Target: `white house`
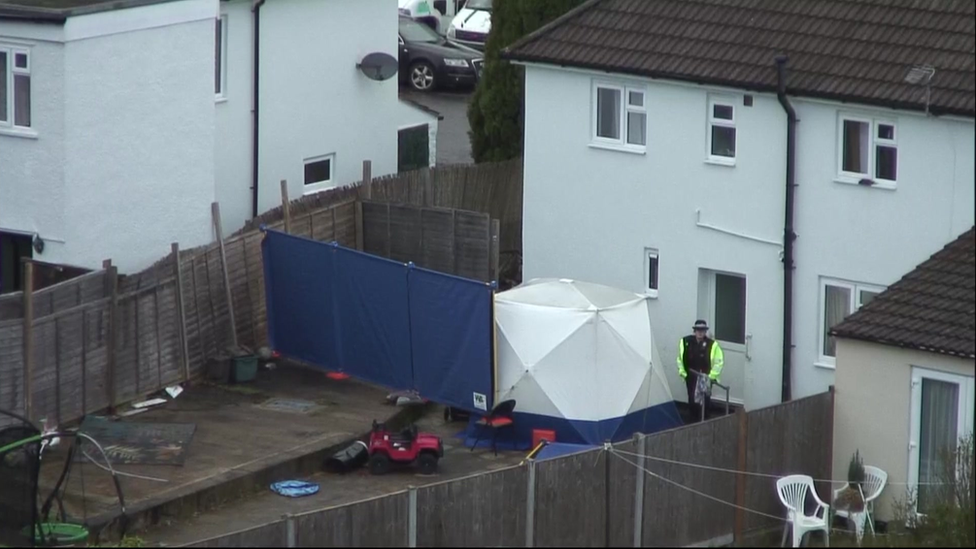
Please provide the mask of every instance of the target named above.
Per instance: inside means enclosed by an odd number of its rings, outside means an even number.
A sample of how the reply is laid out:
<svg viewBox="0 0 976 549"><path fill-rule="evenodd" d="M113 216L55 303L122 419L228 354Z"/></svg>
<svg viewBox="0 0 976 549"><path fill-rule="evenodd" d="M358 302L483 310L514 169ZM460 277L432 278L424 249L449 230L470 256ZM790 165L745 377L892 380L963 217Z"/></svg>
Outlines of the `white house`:
<svg viewBox="0 0 976 549"><path fill-rule="evenodd" d="M888 485L876 501L876 515L880 521L897 519L898 504L915 503L922 514L933 501L932 488L938 485L944 462L942 452L973 433L974 409L974 374L976 367L976 231L972 228L932 256L834 329L837 339L833 456L834 478L844 478L852 455L857 451L866 465L877 467L888 473Z"/></svg>
<svg viewBox="0 0 976 549"><path fill-rule="evenodd" d="M220 201L224 233L235 231L254 215L280 204L280 180L288 180L291 198L360 180L363 160L371 160L374 177L397 172L402 165L397 146L405 140L427 142L429 164L433 166L438 116L399 99L397 79L372 80L361 65L368 54L384 54L394 62L398 53L396 0L116 0L46 0L41 8L34 0L0 0L0 258L30 253L44 261L93 268L109 257L125 272L138 271L167 253L175 240L186 249L213 239L210 203Z"/></svg>
<svg viewBox="0 0 976 549"><path fill-rule="evenodd" d="M178 0L170 2L135 0L112 2L50 0L43 9L30 0L4 0L0 2L0 251L15 249L44 261L94 268L110 257L124 272L142 268L167 253L171 242L178 241L188 248L211 240L210 203L214 200L215 138L213 86L213 39L217 0ZM8 268L15 259L4 253Z"/></svg>
<svg viewBox="0 0 976 549"><path fill-rule="evenodd" d="M592 0L509 47L504 57L525 66L523 278L566 277L647 292L656 298L652 313L663 355L675 357L678 339L689 333L696 318L706 319L725 350L724 382L732 386L732 398L754 408L827 390L834 380L835 344L827 331L941 246L974 224L974 12L971 1L948 1L915 6L888 6L869 1L770 3ZM675 371L669 372L673 394L684 394ZM778 95L781 75L785 93Z"/></svg>

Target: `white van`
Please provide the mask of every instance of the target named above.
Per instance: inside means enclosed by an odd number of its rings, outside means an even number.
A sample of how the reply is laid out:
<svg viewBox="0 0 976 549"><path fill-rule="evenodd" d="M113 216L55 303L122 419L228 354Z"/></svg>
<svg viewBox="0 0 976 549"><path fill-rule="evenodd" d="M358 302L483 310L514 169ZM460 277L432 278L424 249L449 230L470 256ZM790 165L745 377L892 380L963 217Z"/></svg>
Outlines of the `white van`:
<svg viewBox="0 0 976 549"><path fill-rule="evenodd" d="M467 0L398 0L398 6L400 14L410 17L429 26L442 35L446 35L452 21L463 9Z"/></svg>
<svg viewBox="0 0 976 549"><path fill-rule="evenodd" d="M452 40L483 51L491 26L491 20L492 0L467 0L448 27L447 34L448 39Z"/></svg>

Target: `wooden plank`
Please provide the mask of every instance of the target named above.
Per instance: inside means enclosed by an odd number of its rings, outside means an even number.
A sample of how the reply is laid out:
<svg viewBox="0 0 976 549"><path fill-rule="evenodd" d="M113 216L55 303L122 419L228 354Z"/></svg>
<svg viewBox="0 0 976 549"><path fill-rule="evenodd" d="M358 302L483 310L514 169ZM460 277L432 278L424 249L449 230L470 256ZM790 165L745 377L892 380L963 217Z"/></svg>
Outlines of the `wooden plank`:
<svg viewBox="0 0 976 549"><path fill-rule="evenodd" d="M176 293L177 321L177 329L180 347L180 362L184 381L190 381L189 350L186 331L186 319L182 275L182 270L179 251L179 244L175 242L171 244L171 252L175 258L174 263L174 272Z"/></svg>
<svg viewBox="0 0 976 549"><path fill-rule="evenodd" d="M117 400L116 373L118 345L117 339L118 335L118 279L117 268L107 261L105 272L107 292L110 298L108 315L109 319L109 325L107 339L107 362L105 371L107 392L109 403L109 412L112 413Z"/></svg>
<svg viewBox="0 0 976 549"><path fill-rule="evenodd" d="M603 460L606 456L603 450L599 449L536 463L536 515L534 527L536 546L603 546L605 533L603 508L605 498ZM586 504L580 505L583 500Z"/></svg>
<svg viewBox="0 0 976 549"><path fill-rule="evenodd" d="M24 284L22 309L24 314L23 321L23 364L24 370L23 379L24 389L23 387L25 418L33 421L33 368L34 364L33 337L33 324L34 320L33 297L33 263L28 260L23 262L23 278Z"/></svg>
<svg viewBox="0 0 976 549"><path fill-rule="evenodd" d="M490 240L490 279L497 282L500 278L499 268L500 238L500 221L497 219L490 219L490 232L489 236Z"/></svg>
<svg viewBox="0 0 976 549"><path fill-rule="evenodd" d="M230 341L231 346L236 349L238 345L232 295L227 268L227 262L221 226L221 221L218 201L212 204L215 231L220 251L221 263L223 274L228 312Z"/></svg>
<svg viewBox="0 0 976 549"><path fill-rule="evenodd" d="M406 492L401 492L344 506L330 508L320 511L296 516L299 544L305 547L407 547L407 529L408 497Z"/></svg>

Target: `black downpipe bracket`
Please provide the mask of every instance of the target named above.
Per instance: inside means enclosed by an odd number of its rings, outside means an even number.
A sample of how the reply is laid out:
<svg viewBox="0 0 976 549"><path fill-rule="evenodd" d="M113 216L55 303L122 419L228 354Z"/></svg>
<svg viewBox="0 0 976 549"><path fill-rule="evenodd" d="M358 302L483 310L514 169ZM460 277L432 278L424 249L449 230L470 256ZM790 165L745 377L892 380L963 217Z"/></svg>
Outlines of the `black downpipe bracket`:
<svg viewBox="0 0 976 549"><path fill-rule="evenodd" d="M786 65L789 58L783 54L775 58L777 73L777 97L787 116L786 196L785 203L785 218L783 250L784 280L783 339L782 391L781 400L786 402L791 400L793 308L794 242L796 235L794 231L795 181L796 134L797 115L786 94Z"/></svg>
<svg viewBox="0 0 976 549"><path fill-rule="evenodd" d="M252 7L253 17L253 101L252 109L253 119L252 150L252 218L257 218L259 211L259 103L260 34L260 10L266 0L254 0Z"/></svg>

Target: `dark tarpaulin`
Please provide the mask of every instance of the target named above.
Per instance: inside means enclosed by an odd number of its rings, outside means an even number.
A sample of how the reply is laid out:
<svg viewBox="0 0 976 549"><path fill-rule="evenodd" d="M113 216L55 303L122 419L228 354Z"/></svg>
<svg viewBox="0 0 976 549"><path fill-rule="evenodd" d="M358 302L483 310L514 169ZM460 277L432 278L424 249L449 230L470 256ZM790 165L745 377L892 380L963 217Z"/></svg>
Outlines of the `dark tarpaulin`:
<svg viewBox="0 0 976 549"><path fill-rule="evenodd" d="M407 265L328 243L327 244L267 229L263 244L269 339L272 348L283 355L393 389L413 389L426 399L474 412L489 411L493 404L493 347L492 288L486 284Z"/></svg>

